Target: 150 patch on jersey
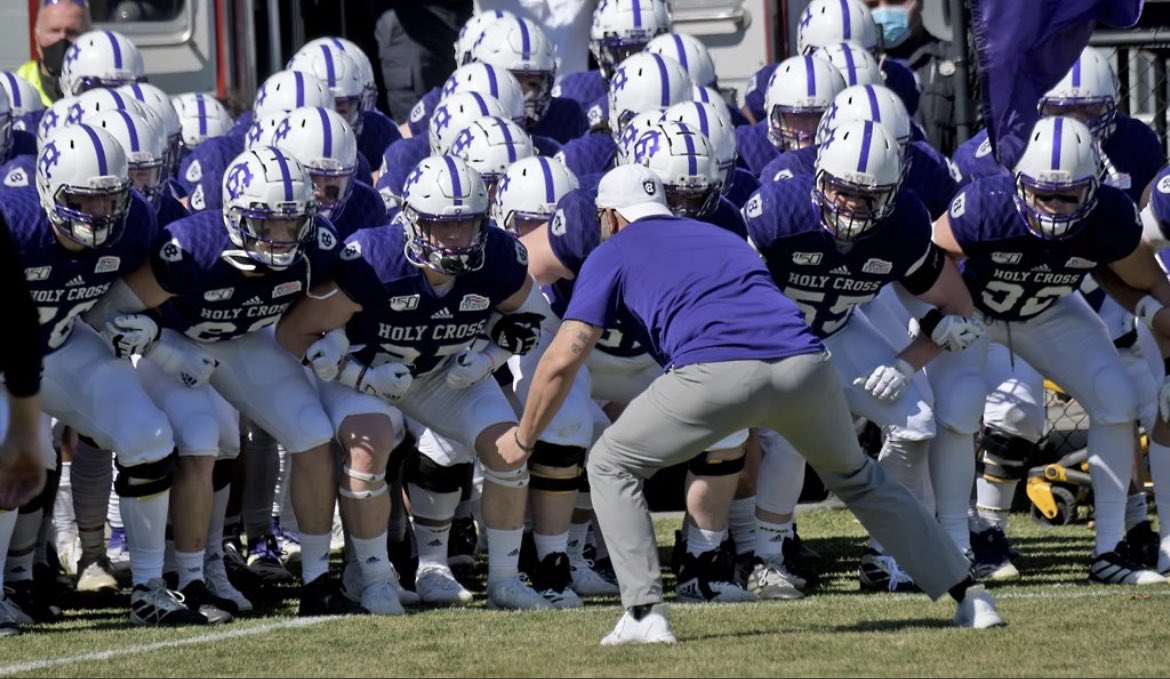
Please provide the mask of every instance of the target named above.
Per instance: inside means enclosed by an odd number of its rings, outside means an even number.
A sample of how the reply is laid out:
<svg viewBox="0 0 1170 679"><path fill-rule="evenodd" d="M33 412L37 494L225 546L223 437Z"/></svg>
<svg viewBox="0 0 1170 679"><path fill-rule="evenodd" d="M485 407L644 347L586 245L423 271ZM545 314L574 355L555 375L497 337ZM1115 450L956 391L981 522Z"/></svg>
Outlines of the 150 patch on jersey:
<svg viewBox="0 0 1170 679"><path fill-rule="evenodd" d="M24 270L26 281L44 281L48 279L52 268L51 266L43 266L39 267L29 267Z"/></svg>
<svg viewBox="0 0 1170 679"><path fill-rule="evenodd" d="M487 309L490 305L490 298L475 294L466 294L460 302L459 311L478 311Z"/></svg>
<svg viewBox="0 0 1170 679"><path fill-rule="evenodd" d="M796 264L814 266L819 264L822 259L822 253L794 252L792 255L792 261Z"/></svg>
<svg viewBox="0 0 1170 679"><path fill-rule="evenodd" d="M991 256L992 261L997 264L1018 264L1022 258L1022 253L1004 252L993 252Z"/></svg>
<svg viewBox="0 0 1170 679"><path fill-rule="evenodd" d="M418 308L420 300L420 295L414 294L415 295L396 296L390 298L390 308L394 311L411 311Z"/></svg>
<svg viewBox="0 0 1170 679"><path fill-rule="evenodd" d="M228 287L230 288L224 288L206 291L204 294L204 300L212 302L225 301L231 298L234 293L234 288Z"/></svg>

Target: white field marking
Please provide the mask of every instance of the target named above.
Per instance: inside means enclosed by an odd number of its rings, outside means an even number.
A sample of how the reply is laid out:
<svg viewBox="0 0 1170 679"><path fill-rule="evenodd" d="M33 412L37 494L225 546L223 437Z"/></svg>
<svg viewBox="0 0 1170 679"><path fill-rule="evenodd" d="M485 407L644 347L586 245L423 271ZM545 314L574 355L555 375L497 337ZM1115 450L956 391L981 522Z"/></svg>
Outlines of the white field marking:
<svg viewBox="0 0 1170 679"><path fill-rule="evenodd" d="M338 619L341 616L322 616L324 617L298 618L274 623L259 625L223 632L139 645L75 655L4 665L0 665L0 676L6 676L18 673L34 671L72 663L107 660L115 657L152 652L159 650L220 641L261 634L283 629L301 628Z"/></svg>

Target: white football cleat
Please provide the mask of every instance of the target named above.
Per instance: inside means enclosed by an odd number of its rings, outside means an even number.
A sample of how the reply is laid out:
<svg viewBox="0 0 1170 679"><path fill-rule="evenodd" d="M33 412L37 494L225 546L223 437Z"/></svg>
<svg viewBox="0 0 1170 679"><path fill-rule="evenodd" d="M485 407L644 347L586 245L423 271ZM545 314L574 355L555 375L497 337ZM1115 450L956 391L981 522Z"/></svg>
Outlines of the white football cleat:
<svg viewBox="0 0 1170 679"><path fill-rule="evenodd" d="M106 554L102 554L95 559L89 560L84 559L78 563L78 578L76 586L76 592L93 592L118 590L118 583L113 572L113 568Z"/></svg>
<svg viewBox="0 0 1170 679"><path fill-rule="evenodd" d="M456 580L449 567L435 564L427 564L419 567L415 578L416 592L421 602L429 604L463 605L471 603L473 599L472 593Z"/></svg>
<svg viewBox="0 0 1170 679"><path fill-rule="evenodd" d="M955 626L977 629L985 629L1005 624L996 609L994 600L990 594L983 585L972 585L967 590L963 601L959 603L954 618Z"/></svg>
<svg viewBox="0 0 1170 679"><path fill-rule="evenodd" d="M552 609L553 605L535 590L527 585L520 578L518 574L509 578L487 584L488 608L495 610L541 610Z"/></svg>
<svg viewBox="0 0 1170 679"><path fill-rule="evenodd" d="M350 561L344 565L342 579L342 593L346 598L355 603L360 603L363 586L360 568L356 562ZM397 572L391 567L391 584L396 590L400 603L404 605L411 605L419 603L420 599L418 594L405 589L401 586Z"/></svg>
<svg viewBox="0 0 1170 679"><path fill-rule="evenodd" d="M669 644L677 643L666 614L666 604L660 603L652 606L649 612L644 615L641 620L636 620L630 610L626 610L611 633L604 637L600 642L602 646L612 646L630 644L664 643Z"/></svg>
<svg viewBox="0 0 1170 679"><path fill-rule="evenodd" d="M393 582L394 576L391 576L365 584L361 590L361 604L370 614L387 616L402 615L405 611L398 595L398 591Z"/></svg>

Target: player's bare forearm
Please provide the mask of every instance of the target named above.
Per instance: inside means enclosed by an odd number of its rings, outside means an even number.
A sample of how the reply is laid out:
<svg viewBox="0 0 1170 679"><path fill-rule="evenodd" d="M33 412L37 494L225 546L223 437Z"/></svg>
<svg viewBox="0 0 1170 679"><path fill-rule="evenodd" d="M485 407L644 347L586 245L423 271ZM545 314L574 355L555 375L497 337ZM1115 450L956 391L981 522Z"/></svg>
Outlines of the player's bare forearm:
<svg viewBox="0 0 1170 679"><path fill-rule="evenodd" d="M916 370L920 370L943 351L938 345L933 342L927 334L921 333L912 342L899 353L898 357L910 364Z"/></svg>
<svg viewBox="0 0 1170 679"><path fill-rule="evenodd" d="M518 431L519 436L527 445L531 445L545 429L566 398L578 371L601 336L603 329L578 321L570 320L563 322L557 334L541 359L535 373Z"/></svg>

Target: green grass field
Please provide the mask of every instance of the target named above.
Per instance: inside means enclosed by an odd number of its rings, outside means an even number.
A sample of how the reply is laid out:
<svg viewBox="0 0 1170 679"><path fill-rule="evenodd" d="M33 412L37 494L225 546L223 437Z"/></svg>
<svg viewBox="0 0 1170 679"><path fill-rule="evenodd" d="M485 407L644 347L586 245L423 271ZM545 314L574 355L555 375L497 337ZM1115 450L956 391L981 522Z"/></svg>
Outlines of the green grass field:
<svg viewBox="0 0 1170 679"><path fill-rule="evenodd" d="M1011 530L1020 553L1021 581L993 588L1007 627L980 632L950 626L954 603L908 594L862 594L857 591L856 568L864 536L860 526L848 512L821 510L801 515L801 534L830 563L820 589L802 601L734 605L672 606L671 615L679 646L602 648L597 644L621 613L616 600L590 600L582 611L502 614L481 608L421 610L397 619L361 617L300 620L294 617L295 599L274 600L257 615L224 626L162 630L134 628L126 620L125 598L91 602L89 608L71 610L63 623L27 629L20 637L0 639L0 676L694 676L1165 676L1170 670L1165 643L1170 615L1170 586L1135 588L1089 586L1085 580L1092 535L1084 523L1061 528L1037 527L1025 516L1013 516ZM659 541L665 555L677 520L659 520Z"/></svg>

